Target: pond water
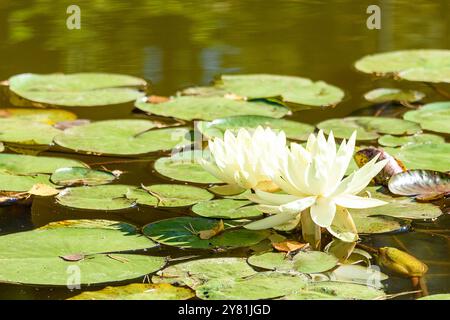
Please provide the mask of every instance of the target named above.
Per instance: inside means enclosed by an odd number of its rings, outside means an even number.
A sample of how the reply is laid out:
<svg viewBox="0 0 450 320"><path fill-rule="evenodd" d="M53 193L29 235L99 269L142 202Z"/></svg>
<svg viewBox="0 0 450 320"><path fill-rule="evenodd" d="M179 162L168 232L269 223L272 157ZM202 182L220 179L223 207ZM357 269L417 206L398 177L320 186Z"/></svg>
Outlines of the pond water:
<svg viewBox="0 0 450 320"><path fill-rule="evenodd" d="M427 85L372 78L355 70L352 63L364 55L378 52L404 49L433 48L450 49L450 2L446 0L378 1L382 11L381 30L369 30L366 26L366 9L371 1L307 1L303 0L257 1L231 0L226 1L144 0L117 1L83 0L75 1L81 9L81 30L69 30L65 27L67 2L47 0L0 1L0 79L7 79L13 75L26 72L41 73L107 72L127 74L143 78L151 82L150 91L157 95L170 95L181 89L196 85L207 85L218 75L226 73L266 73L301 76L324 81L344 89L347 97L336 108L296 112L291 119L313 124L326 119L346 116L368 106L362 95L371 89L390 86L419 89L427 94L426 102L442 100ZM430 293L450 292L449 237L450 220L446 214L433 222L414 222L416 232L362 237L366 243L375 246L393 246L408 251L428 264L430 270L425 279ZM79 211L56 205L53 199L39 198L30 206L0 207L0 235L33 229L51 222L65 219L92 218L126 221L139 226L170 216L190 214L188 209L155 209L147 207L111 213ZM64 156L79 159L96 168L104 167L125 172L120 179L120 184L145 185L168 181L152 171L153 161L161 155L132 160L123 158L103 157L64 154ZM0 299L63 299L77 294L65 288L51 288L0 284ZM142 113L133 111L133 103L114 106L91 108L71 108L79 117L93 120L127 118L148 118ZM410 280L393 276L387 283L387 292L391 293L412 290ZM178 256L197 253L187 253L164 247L152 249L151 254ZM246 250L235 250L222 255L230 256L246 256ZM11 106L7 97L3 94L0 98L2 108ZM60 152L49 151L42 154L62 156Z"/></svg>

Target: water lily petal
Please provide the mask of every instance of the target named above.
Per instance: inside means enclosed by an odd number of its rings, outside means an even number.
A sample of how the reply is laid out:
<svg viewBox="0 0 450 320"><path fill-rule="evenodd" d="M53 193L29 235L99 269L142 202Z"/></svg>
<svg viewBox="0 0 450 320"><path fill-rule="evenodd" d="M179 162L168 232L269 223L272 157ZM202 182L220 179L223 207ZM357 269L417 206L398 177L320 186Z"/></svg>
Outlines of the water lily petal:
<svg viewBox="0 0 450 320"><path fill-rule="evenodd" d="M316 202L311 206L310 211L311 217L314 222L318 225L322 227L329 227L331 224L334 218L336 210L336 206L332 199L320 197L321 198L317 198Z"/></svg>
<svg viewBox="0 0 450 320"><path fill-rule="evenodd" d="M254 202L266 205L281 205L298 200L298 197L292 195L286 194L272 193L259 190L255 190L255 194L248 195L248 199Z"/></svg>
<svg viewBox="0 0 450 320"><path fill-rule="evenodd" d="M335 216L331 224L327 229L333 236L345 242L355 242L358 238L357 230L353 220L350 214L347 209L339 206L337 206Z"/></svg>
<svg viewBox="0 0 450 320"><path fill-rule="evenodd" d="M260 220L253 222L249 223L243 227L250 230L260 230L265 229L272 228L276 226L284 224L291 220L295 218L299 213L279 213L281 214L276 214Z"/></svg>
<svg viewBox="0 0 450 320"><path fill-rule="evenodd" d="M349 195L345 194L347 195L341 195L334 198L334 202L341 207L358 209L375 207L383 205L387 203L387 202L378 199L366 197L361 197L353 195Z"/></svg>

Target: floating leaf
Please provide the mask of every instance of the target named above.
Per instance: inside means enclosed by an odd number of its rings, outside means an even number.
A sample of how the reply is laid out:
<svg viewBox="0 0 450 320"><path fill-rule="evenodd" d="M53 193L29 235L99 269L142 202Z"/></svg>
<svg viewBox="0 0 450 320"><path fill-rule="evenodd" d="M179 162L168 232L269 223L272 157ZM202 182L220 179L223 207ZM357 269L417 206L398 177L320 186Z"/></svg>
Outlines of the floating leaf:
<svg viewBox="0 0 450 320"><path fill-rule="evenodd" d="M258 217L262 215L262 212L258 210L255 205L249 205L252 203L249 201L238 200L228 199L218 199L216 200L200 202L193 206L192 209L193 212L201 216L211 218L234 219L238 219Z"/></svg>
<svg viewBox="0 0 450 320"><path fill-rule="evenodd" d="M246 74L242 75L222 75L216 86L226 91L248 99L248 100L264 98L274 98L284 103L308 106L317 107L330 106L335 105L343 99L344 93L341 89L321 81L314 82L310 79L292 76L287 76L264 74Z"/></svg>
<svg viewBox="0 0 450 320"><path fill-rule="evenodd" d="M51 186L55 186L49 181L49 176L41 174L37 175L30 176L10 174L10 173L0 171L0 191L17 192L27 192L33 188L37 184L43 184Z"/></svg>
<svg viewBox="0 0 450 320"><path fill-rule="evenodd" d="M417 299L418 300L450 300L450 294L432 294L434 295L430 295Z"/></svg>
<svg viewBox="0 0 450 320"><path fill-rule="evenodd" d="M230 130L235 133L241 128L245 128L249 130L255 129L259 126L268 127L276 131L283 130L289 139L302 140L307 140L308 136L314 131L314 126L299 122L283 119L276 119L260 116L232 116L227 118L217 119L210 122L201 121L197 123L198 130L209 139L217 137L222 138L225 131Z"/></svg>
<svg viewBox="0 0 450 320"><path fill-rule="evenodd" d="M128 262L120 262L109 257L107 253L145 249L154 247L155 243L139 234L136 227L122 222L89 220L84 220L80 222L61 222L48 227L29 231L10 234L0 237L0 281L26 284L43 285L62 285L97 284L134 279L156 271L165 265L165 258L134 254L115 254ZM86 257L78 261L66 261L60 257L68 256L81 253Z"/></svg>
<svg viewBox="0 0 450 320"><path fill-rule="evenodd" d="M399 135L408 134L413 134L419 132L421 129L416 123L400 119L381 117L348 117L346 118L339 118L326 120L318 124L317 127L323 130L327 135L333 130L334 137L342 139L348 139L355 130L357 131L357 140L374 140L379 137L379 133Z"/></svg>
<svg viewBox="0 0 450 320"><path fill-rule="evenodd" d="M11 118L0 119L0 141L7 143L11 143L27 145L51 145L53 142L53 138L61 132L61 131L47 124L26 120Z"/></svg>
<svg viewBox="0 0 450 320"><path fill-rule="evenodd" d="M8 108L6 109L0 109L0 118L10 118L40 122L45 124L52 125L62 121L72 121L77 118L76 114L65 110L57 109L46 109L24 108Z"/></svg>
<svg viewBox="0 0 450 320"><path fill-rule="evenodd" d="M216 236L208 240L204 240L199 237L199 232L203 230L210 230L217 226L218 220L193 217L177 217L158 221L146 225L143 229L144 234L153 240L163 244L182 248L203 249L228 249L251 246L261 241L270 235L270 231L253 231L241 228L236 228L236 224L225 223L223 232Z"/></svg>
<svg viewBox="0 0 450 320"><path fill-rule="evenodd" d="M57 169L51 176L51 181L56 184L62 186L89 185L96 185L107 184L113 181L117 178L113 173L107 171L99 170L95 170L83 167L66 167Z"/></svg>
<svg viewBox="0 0 450 320"><path fill-rule="evenodd" d="M189 206L196 203L206 201L212 199L213 195L206 190L193 186L170 184L159 184L157 185L145 186L141 189L130 189L126 195L128 199L134 199L138 204L159 207L178 207Z"/></svg>
<svg viewBox="0 0 450 320"><path fill-rule="evenodd" d="M425 96L425 94L419 91L411 90L404 90L392 88L380 88L369 91L363 97L368 101L376 103L383 103L392 101L409 102L416 102L422 100Z"/></svg>
<svg viewBox="0 0 450 320"><path fill-rule="evenodd" d="M180 127L174 128L154 129L160 124L147 120L125 119L119 120L107 120L95 122L81 126L77 126L67 129L62 133L55 137L55 142L60 146L77 151L81 151L89 153L115 155L135 155L158 151L167 150L185 145L191 143L185 138L190 130Z"/></svg>
<svg viewBox="0 0 450 320"><path fill-rule="evenodd" d="M417 135L399 137L390 135L384 135L378 139L378 144L389 147L394 147L412 144L431 143L443 143L446 141L443 137L432 134L415 134Z"/></svg>
<svg viewBox="0 0 450 320"><path fill-rule="evenodd" d="M124 75L100 73L77 73L75 74L50 74L46 75L30 74L21 74L13 76L9 80L10 90L19 96L26 99L39 103L51 105L71 107L85 107L118 104L133 101L143 96L143 93L134 88L139 87L144 87L147 83L141 79Z"/></svg>
<svg viewBox="0 0 450 320"><path fill-rule="evenodd" d="M450 50L420 49L422 50L405 50L382 53L366 56L362 58L355 63L355 67L360 71L383 76L393 76L412 81L434 82L437 83L441 82L450 83Z"/></svg>
<svg viewBox="0 0 450 320"><path fill-rule="evenodd" d="M260 268L270 270L274 270L285 271L294 270L294 262L292 258L281 252L266 252L261 254L256 254L249 257L247 261L250 265Z"/></svg>
<svg viewBox="0 0 450 320"><path fill-rule="evenodd" d="M300 252L294 257L294 267L297 271L305 273L318 273L326 271L331 269L335 267L338 263L338 259L334 256L330 254L324 252L316 251L306 251Z"/></svg>
<svg viewBox="0 0 450 320"><path fill-rule="evenodd" d="M87 165L82 162L76 160L64 158L54 157L48 157L24 155L2 153L0 156L0 170L22 175L29 174L46 173L50 174L57 170L61 168L68 167L87 167Z"/></svg>
<svg viewBox="0 0 450 320"><path fill-rule="evenodd" d="M125 286L113 287L109 286L100 290L94 291L85 291L67 300L186 300L195 296L195 294L191 289L183 287L176 287L169 284L163 284L133 283Z"/></svg>
<svg viewBox="0 0 450 320"><path fill-rule="evenodd" d="M220 183L220 181L205 170L203 168L198 162L198 160L205 156L205 152L197 151L187 151L175 154L170 157L162 157L155 161L154 166L155 170L160 174L169 178L182 181L207 184L212 183Z"/></svg>
<svg viewBox="0 0 450 320"><path fill-rule="evenodd" d="M128 199L126 196L130 190L134 189L135 187L127 185L101 185L97 186L88 186L68 188L64 189L56 198L57 202L61 205L73 208L95 210L118 210L132 207L136 205L136 201L133 199Z"/></svg>
<svg viewBox="0 0 450 320"><path fill-rule="evenodd" d="M241 195L242 197L246 190L237 185L231 185L228 184L224 185L216 185L209 188L207 189L217 195L225 197L229 197L235 199L239 198ZM243 199L248 199L245 197L243 197Z"/></svg>
<svg viewBox="0 0 450 320"><path fill-rule="evenodd" d="M394 218L386 216L368 216L358 213L352 216L357 230L359 234L375 234L391 232L408 230L408 226L404 224L401 220Z"/></svg>
<svg viewBox="0 0 450 320"><path fill-rule="evenodd" d="M393 176L390 180L388 185L389 189L393 194L411 196L416 196L420 199L429 199L433 200L444 196L450 193L450 174L427 170L411 170L409 171L403 172Z"/></svg>
<svg viewBox="0 0 450 320"><path fill-rule="evenodd" d="M237 278L215 279L211 280L196 288L196 294L200 299L207 300L253 300L274 298L293 293L306 286L308 280L306 276L301 274L286 274L275 272L262 272L255 275L243 278Z"/></svg>
<svg viewBox="0 0 450 320"><path fill-rule="evenodd" d="M201 259L175 264L157 272L157 276L152 277L152 282L157 283L175 283L188 286L194 289L200 285L210 280L217 279L224 279L238 277L246 277L256 274L256 271L251 268L246 262L246 258L225 257L227 258L215 258Z"/></svg>
<svg viewBox="0 0 450 320"><path fill-rule="evenodd" d="M90 123L91 123L91 121L87 119L76 119L78 120L68 121L62 121L55 124L54 123L54 127L60 130L65 130L72 127L86 125Z"/></svg>
<svg viewBox="0 0 450 320"><path fill-rule="evenodd" d="M278 104L265 101L251 101L235 100L222 97L214 97L181 96L172 99L166 102L158 103L150 103L141 100L136 102L136 107L148 113L185 120L194 120L196 119L209 120L236 115L257 115L278 118L285 116L290 110Z"/></svg>
<svg viewBox="0 0 450 320"><path fill-rule="evenodd" d="M438 102L427 104L422 107L418 110L410 111L405 113L403 117L406 120L414 122L419 123L423 129L438 132L450 134L450 102Z"/></svg>
<svg viewBox="0 0 450 320"><path fill-rule="evenodd" d="M406 145L399 148L384 148L384 150L401 161L409 169L424 169L445 172L450 170L450 157L448 156L450 153L450 143L428 143L424 144Z"/></svg>

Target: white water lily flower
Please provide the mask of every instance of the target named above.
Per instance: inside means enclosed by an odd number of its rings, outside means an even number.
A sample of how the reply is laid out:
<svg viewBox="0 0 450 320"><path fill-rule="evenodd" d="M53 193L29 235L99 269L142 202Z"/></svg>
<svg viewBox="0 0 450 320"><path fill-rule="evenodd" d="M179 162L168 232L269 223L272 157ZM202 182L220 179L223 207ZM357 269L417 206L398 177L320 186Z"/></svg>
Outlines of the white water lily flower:
<svg viewBox="0 0 450 320"><path fill-rule="evenodd" d="M312 133L308 139L306 148L293 142L284 157L280 157L276 168L272 172L270 179L287 194L270 193L258 190L250 196L250 200L259 203L259 207L263 212L276 214L267 218L245 225L249 229L265 229L285 223L294 218L302 211L309 208L311 218L316 225L326 228L334 235L337 233L330 228L334 224L336 229L341 229L342 220L345 219L355 226L346 208L368 208L382 205L386 202L377 199L355 196L368 185L371 180L386 165L386 160L377 162L377 156L361 168L344 179L345 174L353 155L356 137L356 130L352 135L348 142L344 140L337 151L333 134L331 131L327 141L322 131L316 136Z"/></svg>
<svg viewBox="0 0 450 320"><path fill-rule="evenodd" d="M231 130L226 130L223 139L217 138L209 141L208 145L212 157L211 162L201 158L200 163L203 168L222 181L232 185L237 185L246 189L267 189L272 190L277 187L272 185L270 176L272 169L277 162L276 158L287 152L286 137L284 132L277 133L269 128L264 129L260 125L253 131L249 131L241 127L236 136Z"/></svg>

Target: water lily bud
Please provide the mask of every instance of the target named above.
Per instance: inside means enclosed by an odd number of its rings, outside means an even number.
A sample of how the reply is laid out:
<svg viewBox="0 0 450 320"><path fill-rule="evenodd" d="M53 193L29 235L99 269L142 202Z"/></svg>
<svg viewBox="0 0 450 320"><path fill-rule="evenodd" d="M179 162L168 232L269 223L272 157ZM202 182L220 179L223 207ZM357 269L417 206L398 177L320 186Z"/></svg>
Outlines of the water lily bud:
<svg viewBox="0 0 450 320"><path fill-rule="evenodd" d="M396 248L390 247L384 247L379 249L379 253L378 260L379 265L388 269L400 275L408 277L420 277L424 275L428 270L428 266L413 256L403 251Z"/></svg>

